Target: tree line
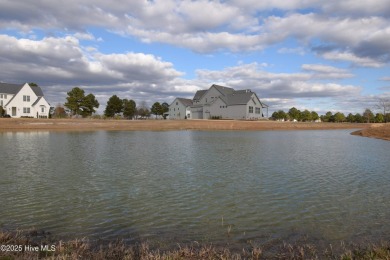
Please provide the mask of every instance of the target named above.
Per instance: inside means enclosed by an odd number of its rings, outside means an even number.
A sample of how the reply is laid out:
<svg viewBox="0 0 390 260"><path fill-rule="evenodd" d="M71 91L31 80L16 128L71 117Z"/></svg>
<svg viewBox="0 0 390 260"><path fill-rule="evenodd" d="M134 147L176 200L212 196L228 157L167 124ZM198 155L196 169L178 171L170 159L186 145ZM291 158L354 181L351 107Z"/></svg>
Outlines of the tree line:
<svg viewBox="0 0 390 260"><path fill-rule="evenodd" d="M270 118L274 120L295 121L293 120L305 122L311 121L315 121L319 119L319 115L315 111L311 111L307 110L301 111L294 107L292 107L287 113L282 110L275 111Z"/></svg>
<svg viewBox="0 0 390 260"><path fill-rule="evenodd" d="M333 114L330 110L324 115L319 116L315 111L311 111L311 112L307 110L301 111L293 107L287 112L282 111L284 110L275 111L272 115L271 119L276 120L293 121L308 122L315 121L320 119L322 123L323 122L335 122L339 123L343 122L358 123L383 123L390 122L390 113L385 113L390 111L390 104L389 107L382 108L380 109L384 109L384 113L378 113L374 114L371 110L367 108L362 114L358 113L355 114L349 113L346 117L344 113L338 112Z"/></svg>
<svg viewBox="0 0 390 260"><path fill-rule="evenodd" d="M155 102L149 110L148 106L147 106L145 101L141 102L138 108L134 100L122 99L116 95L112 95L107 102L106 108L103 114L107 117L113 117L121 115L126 118L129 119L140 117L145 118L150 116L150 114L154 114L157 119L157 116L162 116L169 111L169 105L165 102L161 104L159 102Z"/></svg>
<svg viewBox="0 0 390 260"><path fill-rule="evenodd" d="M154 103L150 109L144 100L138 106L134 100L125 98L121 99L117 95L113 95L108 99L104 112L104 116L112 118L120 116L127 119L148 118L152 114L156 116L162 116L169 111L169 105L165 102L161 104L158 102ZM67 93L66 102L64 106L69 109L71 116L77 116L88 117L93 115L99 107L100 105L92 93L87 95L83 89L76 87ZM53 117L66 117L67 113L64 107L57 105L53 113Z"/></svg>

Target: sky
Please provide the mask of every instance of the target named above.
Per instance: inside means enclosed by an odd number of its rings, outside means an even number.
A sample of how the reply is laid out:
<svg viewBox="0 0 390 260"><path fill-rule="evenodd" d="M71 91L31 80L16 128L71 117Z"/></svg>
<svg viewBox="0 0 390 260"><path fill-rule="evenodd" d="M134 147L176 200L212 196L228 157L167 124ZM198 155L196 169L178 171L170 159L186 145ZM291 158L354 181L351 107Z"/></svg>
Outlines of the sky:
<svg viewBox="0 0 390 260"><path fill-rule="evenodd" d="M367 107L377 112L374 107L379 98L390 98L390 0L288 0L228 0L224 1L126 0L69 0L61 4L56 1L44 0L0 0L0 82L22 84L26 82L36 82L43 90L46 98L52 106L65 103L67 94L75 86L85 90L86 94L93 93L100 103L99 113L103 112L108 99L113 95L134 100L138 103L144 101L150 106L155 102L166 102L170 104L177 97L192 98L197 90L208 89L213 83L237 89L250 89L256 93L262 102L269 105L269 112L280 110L288 111L291 107L313 111L323 114L327 112L362 113Z"/></svg>

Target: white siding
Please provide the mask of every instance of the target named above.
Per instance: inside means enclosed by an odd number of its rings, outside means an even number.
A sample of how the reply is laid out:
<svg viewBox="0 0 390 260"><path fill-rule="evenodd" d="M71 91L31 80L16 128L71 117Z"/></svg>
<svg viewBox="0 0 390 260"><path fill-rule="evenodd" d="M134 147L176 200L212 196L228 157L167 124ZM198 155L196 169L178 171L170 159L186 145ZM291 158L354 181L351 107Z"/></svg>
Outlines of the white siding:
<svg viewBox="0 0 390 260"><path fill-rule="evenodd" d="M198 104L209 104L213 102L214 100L220 96L221 96L221 94L215 87L211 87L200 100L200 103Z"/></svg>
<svg viewBox="0 0 390 260"><path fill-rule="evenodd" d="M171 104L169 107L169 119L185 119L185 118L187 115L188 111L186 106L182 104L182 103L177 97Z"/></svg>
<svg viewBox="0 0 390 260"><path fill-rule="evenodd" d="M11 100L14 95L5 93L0 93L0 107L1 105L4 109L6 105L10 100Z"/></svg>
<svg viewBox="0 0 390 260"><path fill-rule="evenodd" d="M43 118L48 118L49 114L50 106L47 101L43 98L41 98L38 103L33 106L33 115L34 117Z"/></svg>
<svg viewBox="0 0 390 260"><path fill-rule="evenodd" d="M46 100L42 97L37 104L33 105L37 100L38 98L35 93L30 86L26 83L17 94L16 93L11 101L12 95L7 95L7 102L5 103L6 107L6 113L14 117L19 118L23 116L36 118L37 116L44 117L48 117L49 113L50 106ZM42 112L42 107L44 107L44 112Z"/></svg>
<svg viewBox="0 0 390 260"><path fill-rule="evenodd" d="M9 114L13 117L19 118L23 116L35 117L34 116L32 106L33 103L37 100L37 96L28 84L25 84L20 91L16 94L11 102L7 104L7 114ZM29 97L28 99L24 99L24 97ZM29 114L27 110L27 109L28 107L29 109Z"/></svg>
<svg viewBox="0 0 390 260"><path fill-rule="evenodd" d="M247 103L246 118L247 119L258 119L262 118L262 110L260 101L257 99L256 95L252 95L252 99ZM249 107L251 107L253 108L253 112L251 113L248 111L250 110ZM256 113L256 109L260 109L260 113Z"/></svg>

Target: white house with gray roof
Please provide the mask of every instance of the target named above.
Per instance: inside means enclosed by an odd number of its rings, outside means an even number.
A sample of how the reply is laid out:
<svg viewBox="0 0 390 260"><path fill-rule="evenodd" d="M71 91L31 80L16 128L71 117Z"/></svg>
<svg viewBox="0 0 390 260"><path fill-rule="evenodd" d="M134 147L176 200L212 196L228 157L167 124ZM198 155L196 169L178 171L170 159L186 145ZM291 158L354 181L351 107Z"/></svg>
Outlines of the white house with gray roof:
<svg viewBox="0 0 390 260"><path fill-rule="evenodd" d="M44 118L48 118L49 116L50 105L45 99L41 88L37 86L30 86L27 82L23 85L16 84L0 83L0 105L5 109L6 113L12 117L17 118L23 117Z"/></svg>
<svg viewBox="0 0 390 260"><path fill-rule="evenodd" d="M266 118L268 111L268 106L261 102L257 95L249 89L245 90L235 90L231 88L217 85L213 85L207 90L200 90L196 92L192 101L187 99L186 115L188 119L214 119L212 118L229 119L257 120ZM169 106L175 105L178 99L178 98Z"/></svg>
<svg viewBox="0 0 390 260"><path fill-rule="evenodd" d="M192 100L190 99L181 98L177 98L170 104L169 109L169 119L190 119L191 117L191 113L190 109L192 105Z"/></svg>

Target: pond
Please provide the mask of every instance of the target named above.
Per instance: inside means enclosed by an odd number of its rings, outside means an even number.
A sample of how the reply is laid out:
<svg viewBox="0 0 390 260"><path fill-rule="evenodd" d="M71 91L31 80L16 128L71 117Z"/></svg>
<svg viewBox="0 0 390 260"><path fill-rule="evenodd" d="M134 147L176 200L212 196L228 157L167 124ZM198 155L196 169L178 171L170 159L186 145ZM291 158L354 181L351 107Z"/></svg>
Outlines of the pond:
<svg viewBox="0 0 390 260"><path fill-rule="evenodd" d="M342 240L390 238L390 142L353 136L349 134L351 130L312 131L211 131L123 132L107 131L85 132L28 132L0 133L0 227L7 229L33 227L49 231L63 239L88 237L93 239L112 240L120 238L130 241L149 240L163 240L167 245L195 241L210 243L232 243L239 244L254 241L266 242L275 239L286 239L295 234L306 234L321 240L331 242Z"/></svg>

